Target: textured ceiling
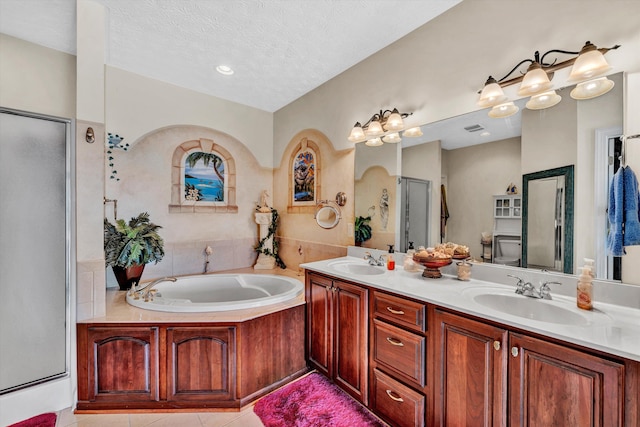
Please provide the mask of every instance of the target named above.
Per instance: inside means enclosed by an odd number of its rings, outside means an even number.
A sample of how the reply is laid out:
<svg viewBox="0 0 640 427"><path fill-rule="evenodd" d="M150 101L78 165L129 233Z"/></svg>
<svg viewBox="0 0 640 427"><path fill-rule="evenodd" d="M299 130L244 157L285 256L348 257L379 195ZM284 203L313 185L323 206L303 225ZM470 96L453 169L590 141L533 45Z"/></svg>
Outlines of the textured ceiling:
<svg viewBox="0 0 640 427"><path fill-rule="evenodd" d="M108 42L106 63L111 66L271 112L284 106L417 28L462 0L95 0L107 7ZM0 0L0 32L69 53L75 53L75 16L76 0ZM235 69L234 76L223 76L214 70L222 63Z"/></svg>

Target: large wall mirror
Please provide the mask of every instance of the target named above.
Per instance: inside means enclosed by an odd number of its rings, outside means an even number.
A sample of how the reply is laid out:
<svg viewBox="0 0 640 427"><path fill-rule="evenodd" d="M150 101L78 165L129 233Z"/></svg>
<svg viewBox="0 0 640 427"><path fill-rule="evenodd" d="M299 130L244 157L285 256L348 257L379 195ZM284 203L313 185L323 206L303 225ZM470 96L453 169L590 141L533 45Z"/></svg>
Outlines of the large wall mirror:
<svg viewBox="0 0 640 427"><path fill-rule="evenodd" d="M400 251L406 251L407 239L402 238L406 226L400 222L407 209L402 199L401 186L402 179L415 179L429 182L430 191L426 217L428 233L425 241L414 240L414 245L432 246L440 242L450 241L469 246L473 257L479 259L483 256L482 233L493 233L496 221L495 210L496 196L506 195L508 189L515 185L518 196L523 197L523 176L573 165L573 229L563 228L562 233L569 232L557 248L555 239L536 243L539 249L548 244L544 254L559 252L564 257L559 265L554 258L554 270L575 273L585 258L606 257L601 234L606 235L606 217L596 207L599 192L604 192L605 200L607 188L596 187L596 176L603 173L608 176L614 172L609 166L609 157L596 157L598 134L607 145L622 133L623 109L623 75L618 73L608 77L615 82L614 88L605 95L590 100L576 101L569 96L572 86L556 90L563 100L551 108L540 110L526 110L523 99L515 102L521 108L517 115L501 119L490 118L484 110L421 126L423 136L416 138L404 138L400 144L385 144L379 147L368 147L361 143L356 145L355 168L355 216L373 213L372 236L363 246L385 250L387 244L395 244ZM524 253L520 247L516 265L539 268L530 250ZM391 212L386 217L386 229L382 230L380 210L383 187L387 189L385 202ZM519 217L511 227L517 243L521 244L522 225ZM522 210L528 226L534 224L530 216L539 214ZM599 278L619 279L601 271L596 271ZM535 206L556 207L554 199ZM443 217L443 201L446 201L448 218ZM530 230L527 234L529 242L534 232Z"/></svg>

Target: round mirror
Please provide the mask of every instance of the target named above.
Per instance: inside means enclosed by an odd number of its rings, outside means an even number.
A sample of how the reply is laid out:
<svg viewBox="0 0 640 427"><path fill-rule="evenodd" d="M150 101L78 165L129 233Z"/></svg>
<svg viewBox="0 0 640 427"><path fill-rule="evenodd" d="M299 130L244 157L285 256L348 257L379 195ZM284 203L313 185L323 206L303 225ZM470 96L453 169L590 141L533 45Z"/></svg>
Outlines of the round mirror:
<svg viewBox="0 0 640 427"><path fill-rule="evenodd" d="M315 217L318 225L323 228L328 229L334 228L338 223L340 219L340 215L336 208L330 205L326 205L317 210Z"/></svg>

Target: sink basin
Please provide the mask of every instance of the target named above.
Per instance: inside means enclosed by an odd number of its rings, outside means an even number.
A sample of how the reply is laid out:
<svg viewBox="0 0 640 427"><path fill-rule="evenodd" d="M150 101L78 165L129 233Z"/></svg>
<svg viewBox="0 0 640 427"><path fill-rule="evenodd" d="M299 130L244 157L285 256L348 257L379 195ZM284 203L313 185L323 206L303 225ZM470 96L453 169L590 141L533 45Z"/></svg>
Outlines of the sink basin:
<svg viewBox="0 0 640 427"><path fill-rule="evenodd" d="M363 262L347 261L339 261L328 264L329 267L339 272L357 275L379 275L385 273L384 267L373 266Z"/></svg>
<svg viewBox="0 0 640 427"><path fill-rule="evenodd" d="M558 305L553 305L546 301L531 298L520 295L488 294L478 294L473 298L475 302L488 308L508 314L528 319L549 323L581 326L589 324L589 320L581 314Z"/></svg>

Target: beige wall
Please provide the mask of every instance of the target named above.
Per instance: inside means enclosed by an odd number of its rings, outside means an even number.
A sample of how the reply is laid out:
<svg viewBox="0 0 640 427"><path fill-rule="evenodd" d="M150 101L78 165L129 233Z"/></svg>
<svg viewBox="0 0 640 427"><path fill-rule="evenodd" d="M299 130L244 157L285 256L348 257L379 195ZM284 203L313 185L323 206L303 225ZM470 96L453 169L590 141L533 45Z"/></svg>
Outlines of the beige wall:
<svg viewBox="0 0 640 427"><path fill-rule="evenodd" d="M396 245L396 216L397 206L399 202L396 190L397 175L390 175L385 167L372 166L363 173L361 178L355 180L355 192L357 195L355 202L355 216L372 216L371 220L369 224L372 230L372 235L370 240L364 242L362 246L372 248L385 249L389 245ZM380 200L383 189L387 189L389 209L387 227L383 227L381 215Z"/></svg>
<svg viewBox="0 0 640 427"><path fill-rule="evenodd" d="M640 72L626 74L626 84L628 96L625 97L625 122L624 134L629 136L640 134ZM626 247L627 255L622 258L622 276L623 282L628 283L640 284L640 246ZM626 147L626 159L627 163L634 171L636 176L640 176L640 139L632 139L627 142Z"/></svg>
<svg viewBox="0 0 640 427"><path fill-rule="evenodd" d="M536 0L488 0L462 2L425 25L351 68L275 113L274 158L280 158L288 141L301 128L315 128L323 132L339 150L353 145L346 139L354 122L365 120L380 109L395 106L404 111L414 111L409 123L423 124L476 110L477 93L488 76L506 73L520 60L532 56L535 50L566 49L579 50L587 39L601 46L611 46L619 42L623 47L607 54L615 70L640 71L640 59L636 54L640 49L640 30L630 17L640 15L640 3L634 0L606 1L588 1L589 7L581 0L566 0L548 5L548 11L540 14L540 2ZM556 73L559 80L568 74L568 69Z"/></svg>
<svg viewBox="0 0 640 427"><path fill-rule="evenodd" d="M616 83L614 88L606 95L584 102L577 102L576 166L575 170L574 197L574 271L578 272L577 268L583 265L583 258L595 259L596 250L595 233L590 231L596 229L595 195L595 157L596 145L595 136L596 130L615 127L622 129L624 83L623 74L619 73L609 78Z"/></svg>
<svg viewBox="0 0 640 427"><path fill-rule="evenodd" d="M434 246L440 242L441 186L443 179L442 166L443 168L441 144L439 140L432 142L402 149L402 176L407 177L431 181L431 197L430 228L429 232L430 240L427 246Z"/></svg>
<svg viewBox="0 0 640 427"><path fill-rule="evenodd" d="M274 193L273 206L278 210L280 217L280 225L279 229L281 257L290 269L296 269L300 263L346 255L346 246L353 243L354 199L354 185L353 178L354 150L337 151L324 134L314 129L303 129L291 138L277 168L273 172ZM302 209L288 209L290 205L290 160L304 138L316 144L320 161L319 182L315 183L321 187L317 199L334 201L338 192L344 192L347 198L347 204L340 208L342 218L335 228L329 229L321 228L314 219L315 206ZM316 170L316 180L319 175Z"/></svg>
<svg viewBox="0 0 640 427"><path fill-rule="evenodd" d="M40 46L0 33L0 105L5 107L67 118L75 118L76 108L76 60L75 56L64 53Z"/></svg>
<svg viewBox="0 0 640 427"><path fill-rule="evenodd" d="M112 67L106 67L106 117L107 131L123 136L129 144L134 144L145 135L167 126L184 125L204 126L230 135L247 147L263 167L273 167L273 114L264 111L183 88Z"/></svg>
<svg viewBox="0 0 640 427"><path fill-rule="evenodd" d="M443 150L443 162L447 170L447 199L450 217L447 226L447 240L468 246L473 257L479 258L482 254L481 237L482 232L492 233L494 227L493 206L493 195L504 195L509 184L514 183L521 193L521 184L520 138L509 139L452 150Z"/></svg>

